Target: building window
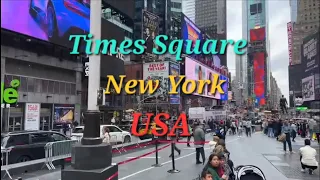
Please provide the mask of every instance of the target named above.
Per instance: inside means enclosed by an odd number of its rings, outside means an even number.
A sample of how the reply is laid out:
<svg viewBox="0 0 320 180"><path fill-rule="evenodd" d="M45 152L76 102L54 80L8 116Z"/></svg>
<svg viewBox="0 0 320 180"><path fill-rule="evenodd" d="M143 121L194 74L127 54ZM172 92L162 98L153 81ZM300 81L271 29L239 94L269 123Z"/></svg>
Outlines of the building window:
<svg viewBox="0 0 320 180"><path fill-rule="evenodd" d="M41 81L43 80L37 79L34 80L34 86L36 94L37 93L41 93L41 85L42 87Z"/></svg>
<svg viewBox="0 0 320 180"><path fill-rule="evenodd" d="M27 82L27 78L25 77L21 77L20 80L20 84L19 91L26 92L28 92Z"/></svg>
<svg viewBox="0 0 320 180"><path fill-rule="evenodd" d="M59 91L59 82L54 82L54 94L60 94Z"/></svg>
<svg viewBox="0 0 320 180"><path fill-rule="evenodd" d="M27 78L27 82L28 92L34 92L34 79L32 78Z"/></svg>
<svg viewBox="0 0 320 180"><path fill-rule="evenodd" d="M66 94L66 86L64 82L60 82L59 84L59 88L60 92L58 93L62 94Z"/></svg>
<svg viewBox="0 0 320 180"><path fill-rule="evenodd" d="M48 93L48 82L50 81L46 80L43 80L41 81L42 85L42 93Z"/></svg>
<svg viewBox="0 0 320 180"><path fill-rule="evenodd" d="M48 93L50 94L54 94L54 81L48 81Z"/></svg>

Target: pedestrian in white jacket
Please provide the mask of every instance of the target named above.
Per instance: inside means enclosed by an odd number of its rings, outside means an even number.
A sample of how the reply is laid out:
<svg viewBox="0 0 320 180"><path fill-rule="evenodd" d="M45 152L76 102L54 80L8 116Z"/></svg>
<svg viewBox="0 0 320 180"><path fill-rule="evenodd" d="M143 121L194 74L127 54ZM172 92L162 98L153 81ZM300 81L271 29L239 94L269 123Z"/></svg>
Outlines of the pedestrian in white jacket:
<svg viewBox="0 0 320 180"><path fill-rule="evenodd" d="M313 174L313 171L317 169L318 167L318 163L316 159L317 151L309 145L311 145L311 143L310 139L305 139L305 146L300 148L300 158L302 169L302 170L300 171L305 172L306 169L309 169L309 174Z"/></svg>

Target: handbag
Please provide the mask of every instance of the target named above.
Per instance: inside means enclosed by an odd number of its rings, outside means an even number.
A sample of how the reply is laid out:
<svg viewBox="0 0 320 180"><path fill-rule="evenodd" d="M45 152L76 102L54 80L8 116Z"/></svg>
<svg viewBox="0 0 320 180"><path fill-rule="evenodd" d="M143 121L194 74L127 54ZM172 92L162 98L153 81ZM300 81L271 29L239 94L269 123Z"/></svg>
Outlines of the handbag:
<svg viewBox="0 0 320 180"><path fill-rule="evenodd" d="M286 134L282 133L282 134L278 136L278 141L283 142L286 140Z"/></svg>

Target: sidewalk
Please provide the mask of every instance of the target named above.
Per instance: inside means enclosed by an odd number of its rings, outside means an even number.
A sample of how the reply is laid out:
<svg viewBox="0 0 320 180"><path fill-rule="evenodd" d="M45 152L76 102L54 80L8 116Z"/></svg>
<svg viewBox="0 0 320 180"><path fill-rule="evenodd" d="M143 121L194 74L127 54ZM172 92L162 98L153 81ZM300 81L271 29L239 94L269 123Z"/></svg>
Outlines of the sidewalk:
<svg viewBox="0 0 320 180"><path fill-rule="evenodd" d="M308 173L301 173L300 157L299 150L304 144L304 139L300 137L296 139L296 142L292 142L292 146L293 150L295 153L292 154L288 153L284 153L283 151L283 147L282 143L278 142L277 143L275 139L276 148L283 152L282 153L280 154L276 154L272 153L264 154L264 157L280 172L289 179L310 180L315 180L319 179L319 169L315 170L313 175L309 175ZM318 153L317 158L319 163L319 153L320 151L319 146L317 142L312 142L312 146L316 149ZM266 135L265 138L267 138Z"/></svg>

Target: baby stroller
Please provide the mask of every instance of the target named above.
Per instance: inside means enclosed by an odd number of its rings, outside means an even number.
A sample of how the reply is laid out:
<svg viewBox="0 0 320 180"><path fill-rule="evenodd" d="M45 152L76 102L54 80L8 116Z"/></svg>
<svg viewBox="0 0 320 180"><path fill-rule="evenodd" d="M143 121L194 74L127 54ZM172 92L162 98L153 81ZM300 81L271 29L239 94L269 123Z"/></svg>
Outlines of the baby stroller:
<svg viewBox="0 0 320 180"><path fill-rule="evenodd" d="M266 180L265 176L261 169L253 165L242 165L235 168L235 170L236 180Z"/></svg>

